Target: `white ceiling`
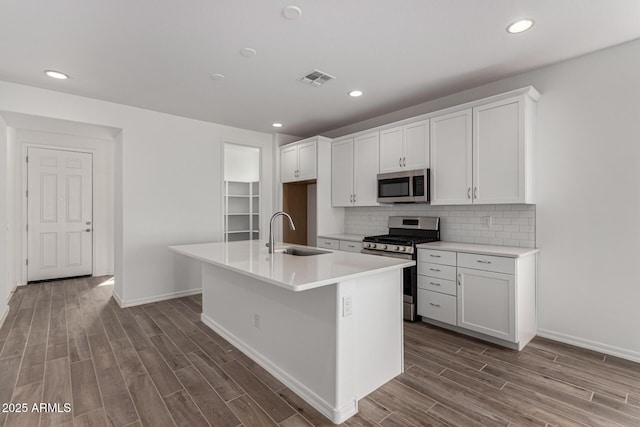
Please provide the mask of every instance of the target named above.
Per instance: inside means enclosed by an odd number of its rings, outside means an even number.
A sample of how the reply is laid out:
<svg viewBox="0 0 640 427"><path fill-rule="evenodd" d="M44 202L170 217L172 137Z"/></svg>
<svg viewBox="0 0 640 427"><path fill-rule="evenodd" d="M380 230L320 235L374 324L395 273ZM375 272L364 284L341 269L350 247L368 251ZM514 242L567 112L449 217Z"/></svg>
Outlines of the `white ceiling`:
<svg viewBox="0 0 640 427"><path fill-rule="evenodd" d="M283 122L281 133L308 136L463 90L511 75L640 37L640 0L103 0L0 0L0 79L258 131L273 132L271 122ZM316 68L338 77L318 89L297 80ZM535 26L525 34L511 35L504 30L509 23L526 16L535 20ZM301 18L292 22L281 15L286 5L298 5L303 11ZM45 69L61 70L73 77L68 81L55 81L42 74ZM244 46L257 49L257 56L247 59L238 53ZM350 98L346 92L358 88L366 93L361 98ZM222 82L209 79L214 72L227 76Z"/></svg>

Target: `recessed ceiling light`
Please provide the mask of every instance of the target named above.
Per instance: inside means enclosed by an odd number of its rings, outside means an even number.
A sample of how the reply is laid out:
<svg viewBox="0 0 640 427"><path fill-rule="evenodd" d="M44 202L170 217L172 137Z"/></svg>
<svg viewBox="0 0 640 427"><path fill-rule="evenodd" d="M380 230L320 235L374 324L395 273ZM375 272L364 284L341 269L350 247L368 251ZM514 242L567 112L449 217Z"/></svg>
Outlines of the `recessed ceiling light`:
<svg viewBox="0 0 640 427"><path fill-rule="evenodd" d="M256 50L248 47L246 47L240 50L241 55L248 58L256 55Z"/></svg>
<svg viewBox="0 0 640 427"><path fill-rule="evenodd" d="M280 123L273 123L272 126L276 128L281 128L283 125Z"/></svg>
<svg viewBox="0 0 640 427"><path fill-rule="evenodd" d="M225 77L224 75L219 73L214 73L216 74L212 74L210 77L212 80L217 81L225 79Z"/></svg>
<svg viewBox="0 0 640 427"><path fill-rule="evenodd" d="M288 6L284 8L282 13L285 18L292 20L298 19L301 16L302 12L300 8L296 6Z"/></svg>
<svg viewBox="0 0 640 427"><path fill-rule="evenodd" d="M534 22L533 20L529 19L524 19L515 22L509 25L506 30L510 33L514 34L523 32L529 29L533 26Z"/></svg>
<svg viewBox="0 0 640 427"><path fill-rule="evenodd" d="M45 74L50 77L53 78L57 79L62 80L68 79L70 77L66 74L58 71L52 70L45 70Z"/></svg>
<svg viewBox="0 0 640 427"><path fill-rule="evenodd" d="M349 96L354 97L359 97L363 95L363 92L359 90L353 90L349 92Z"/></svg>

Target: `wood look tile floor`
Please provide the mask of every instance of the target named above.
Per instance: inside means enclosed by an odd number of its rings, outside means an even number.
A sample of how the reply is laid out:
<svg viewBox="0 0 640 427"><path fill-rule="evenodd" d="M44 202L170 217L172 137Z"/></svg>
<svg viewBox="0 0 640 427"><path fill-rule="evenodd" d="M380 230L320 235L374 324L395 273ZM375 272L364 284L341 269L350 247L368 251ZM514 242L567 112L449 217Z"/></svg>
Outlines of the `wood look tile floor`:
<svg viewBox="0 0 640 427"><path fill-rule="evenodd" d="M201 297L193 296L121 310L111 297L112 287L108 277L93 277L35 284L20 288L11 298L9 315L0 330L0 403L70 403L72 412L0 413L0 426L215 426L328 426L332 424L266 371L200 322ZM534 340L521 352L508 350L421 323L405 325L405 372L359 402L359 413L344 424L348 426L621 426L640 426L640 364L540 338Z"/></svg>

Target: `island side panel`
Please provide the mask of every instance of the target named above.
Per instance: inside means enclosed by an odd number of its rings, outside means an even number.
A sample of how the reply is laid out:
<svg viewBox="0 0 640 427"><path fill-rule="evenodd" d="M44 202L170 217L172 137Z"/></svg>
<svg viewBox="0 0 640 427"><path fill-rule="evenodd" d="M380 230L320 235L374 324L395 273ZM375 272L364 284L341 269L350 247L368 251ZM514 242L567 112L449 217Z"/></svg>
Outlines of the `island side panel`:
<svg viewBox="0 0 640 427"><path fill-rule="evenodd" d="M336 285L330 285L301 292L293 292L223 268L204 263L202 268L203 290L203 321L273 374L309 403L329 417L335 407L336 349Z"/></svg>
<svg viewBox="0 0 640 427"><path fill-rule="evenodd" d="M352 326L348 324L349 316L338 317L340 336L344 341L337 345L345 348L351 343L353 358L344 353L339 359L338 372L348 369L341 369L341 361L346 366L352 365L354 386L353 395L357 399L361 399L393 378L403 372L403 353L402 269L372 275L339 284L338 289L340 300L352 294Z"/></svg>

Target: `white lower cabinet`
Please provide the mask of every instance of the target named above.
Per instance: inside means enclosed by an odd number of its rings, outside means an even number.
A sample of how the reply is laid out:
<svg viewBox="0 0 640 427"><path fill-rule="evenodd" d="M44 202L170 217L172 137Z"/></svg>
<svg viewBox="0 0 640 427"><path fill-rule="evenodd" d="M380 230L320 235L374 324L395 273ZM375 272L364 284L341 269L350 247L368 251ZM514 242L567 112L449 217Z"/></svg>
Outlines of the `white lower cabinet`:
<svg viewBox="0 0 640 427"><path fill-rule="evenodd" d="M464 328L509 341L516 341L515 294L516 279L514 275L458 267L459 291L457 297L457 325Z"/></svg>
<svg viewBox="0 0 640 427"><path fill-rule="evenodd" d="M339 250L349 252L360 253L361 249L361 242L358 242L350 240L345 240L317 237L317 247L322 248L334 250Z"/></svg>
<svg viewBox="0 0 640 427"><path fill-rule="evenodd" d="M476 254L463 252L441 251L418 248L418 315L422 316L424 321L429 322L492 342L520 350L535 336L537 330L536 311L536 253L525 256L515 257Z"/></svg>

